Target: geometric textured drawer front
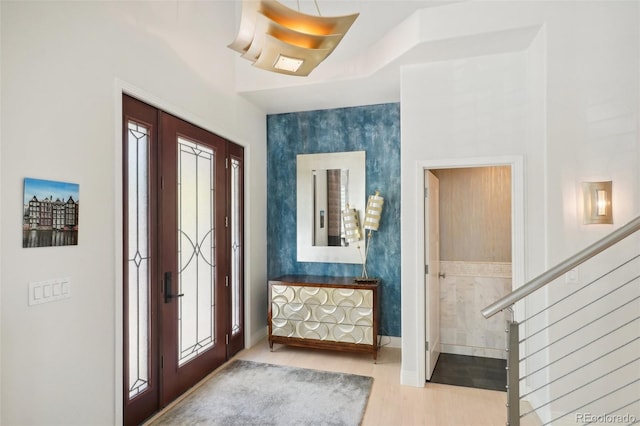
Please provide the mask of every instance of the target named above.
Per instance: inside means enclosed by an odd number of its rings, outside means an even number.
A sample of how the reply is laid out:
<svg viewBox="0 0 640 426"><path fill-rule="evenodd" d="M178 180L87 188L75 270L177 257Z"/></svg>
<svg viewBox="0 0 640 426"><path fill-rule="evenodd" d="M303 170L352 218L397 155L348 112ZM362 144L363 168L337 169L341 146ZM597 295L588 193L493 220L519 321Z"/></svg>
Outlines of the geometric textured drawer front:
<svg viewBox="0 0 640 426"><path fill-rule="evenodd" d="M350 277L332 277L287 275L269 281L269 346L273 350L273 344L278 343L311 348L371 353L375 361L378 349L377 338L378 332L377 313L379 280L375 280L370 284L363 284L356 282Z"/></svg>
<svg viewBox="0 0 640 426"><path fill-rule="evenodd" d="M373 330L371 326L323 323L312 321L301 321L288 319L272 318L272 335L277 336L310 339L314 339L324 341L342 342L373 345Z"/></svg>
<svg viewBox="0 0 640 426"><path fill-rule="evenodd" d="M299 321L309 321L321 323L357 325L373 327L373 308L369 307L336 306L328 305L321 305L294 303L285 303L278 301L273 301L271 307L271 314L273 319L287 319Z"/></svg>
<svg viewBox="0 0 640 426"><path fill-rule="evenodd" d="M364 289L355 289L327 287L289 286L285 285L271 285L271 292L272 302L305 304L312 305L347 306L373 308L373 291Z"/></svg>

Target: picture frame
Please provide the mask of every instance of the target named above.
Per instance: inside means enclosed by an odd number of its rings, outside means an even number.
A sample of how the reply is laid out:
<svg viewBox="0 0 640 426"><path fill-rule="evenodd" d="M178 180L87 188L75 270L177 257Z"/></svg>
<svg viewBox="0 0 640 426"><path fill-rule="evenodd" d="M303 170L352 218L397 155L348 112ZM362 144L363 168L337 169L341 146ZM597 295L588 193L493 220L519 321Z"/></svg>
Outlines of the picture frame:
<svg viewBox="0 0 640 426"><path fill-rule="evenodd" d="M23 217L23 248L78 245L79 216L79 184L64 182L31 178L24 178Z"/></svg>

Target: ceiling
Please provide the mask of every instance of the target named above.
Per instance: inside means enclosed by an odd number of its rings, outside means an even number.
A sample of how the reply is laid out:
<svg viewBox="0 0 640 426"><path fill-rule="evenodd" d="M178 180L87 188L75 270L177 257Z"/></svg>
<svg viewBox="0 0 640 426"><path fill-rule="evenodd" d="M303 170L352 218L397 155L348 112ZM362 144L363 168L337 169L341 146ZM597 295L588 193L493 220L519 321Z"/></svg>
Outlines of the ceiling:
<svg viewBox="0 0 640 426"><path fill-rule="evenodd" d="M465 1L395 0L355 0L329 1L317 0L322 16L343 15L358 12L360 15L335 51L307 77L291 76L273 73L252 67L251 63L237 56L236 61L236 89L243 96L269 113L277 113L396 102L400 99L400 68L404 66L526 49L538 30L538 26L489 27L483 28L474 23L472 32L463 22ZM300 0L300 11L310 14L317 14L312 0ZM288 7L298 9L297 0L280 0ZM240 15L240 7L237 8L237 20Z"/></svg>

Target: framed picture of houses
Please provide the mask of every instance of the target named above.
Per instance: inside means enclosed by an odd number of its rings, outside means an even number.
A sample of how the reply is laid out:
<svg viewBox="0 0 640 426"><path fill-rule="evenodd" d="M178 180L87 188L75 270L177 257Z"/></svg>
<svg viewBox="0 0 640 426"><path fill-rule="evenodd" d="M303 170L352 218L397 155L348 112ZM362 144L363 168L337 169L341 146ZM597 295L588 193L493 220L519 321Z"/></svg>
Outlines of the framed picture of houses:
<svg viewBox="0 0 640 426"><path fill-rule="evenodd" d="M74 245L78 245L79 201L79 184L29 178L24 178L23 223L23 248Z"/></svg>

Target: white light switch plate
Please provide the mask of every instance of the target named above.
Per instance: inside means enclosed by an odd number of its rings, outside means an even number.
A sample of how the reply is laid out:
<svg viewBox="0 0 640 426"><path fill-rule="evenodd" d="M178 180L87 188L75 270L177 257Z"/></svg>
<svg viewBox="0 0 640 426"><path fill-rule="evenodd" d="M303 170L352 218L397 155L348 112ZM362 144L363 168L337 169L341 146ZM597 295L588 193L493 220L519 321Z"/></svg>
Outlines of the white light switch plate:
<svg viewBox="0 0 640 426"><path fill-rule="evenodd" d="M56 301L61 299L70 298L71 293L70 288L70 284L71 282L69 277L61 278L43 281L29 283L29 296L28 298L29 306Z"/></svg>

